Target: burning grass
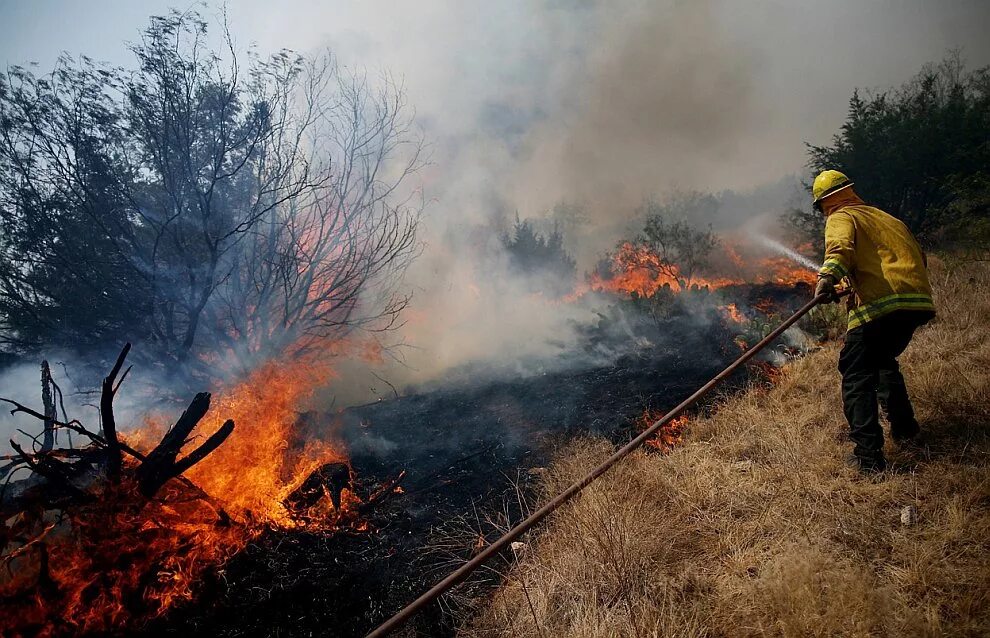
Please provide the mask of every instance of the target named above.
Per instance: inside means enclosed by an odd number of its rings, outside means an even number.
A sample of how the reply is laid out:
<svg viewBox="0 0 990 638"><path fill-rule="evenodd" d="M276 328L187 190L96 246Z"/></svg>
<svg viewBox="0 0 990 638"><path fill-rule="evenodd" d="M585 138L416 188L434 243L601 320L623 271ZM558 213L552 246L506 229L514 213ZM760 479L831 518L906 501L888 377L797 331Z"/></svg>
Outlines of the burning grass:
<svg viewBox="0 0 990 638"><path fill-rule="evenodd" d="M990 342L990 268L986 263L938 264L933 269L940 311L939 320L922 330L901 360L918 415L929 437L926 447L915 452L887 446L892 468L878 480L864 478L843 463L849 449L840 404L836 343L787 365L768 391L765 387L728 398L713 415L689 422L684 442L663 456L639 451L556 513L483 612L461 631L463 636L682 636L987 635L990 631L990 411ZM556 493L610 454L613 446L597 439L574 444L548 472L546 494ZM920 516L915 525L901 525L900 512L904 506L915 506Z"/></svg>
<svg viewBox="0 0 990 638"><path fill-rule="evenodd" d="M615 252L599 271L588 274L587 279L568 299L575 299L589 291L607 292L621 294L634 294L641 297L650 297L665 289L676 292L691 288L717 289L747 283L765 283L790 284L801 282L812 285L816 282L817 274L786 257L767 257L747 243L737 240L721 244L719 258L723 263L719 271L732 272L731 276L708 275L702 276L696 273L686 276L679 267L666 261L662 256L646 247L629 242L620 243Z"/></svg>
<svg viewBox="0 0 990 638"><path fill-rule="evenodd" d="M644 443L650 448L662 452L669 452L683 441L684 433L688 420L688 415L682 415L675 418L663 427L653 436ZM665 412L648 409L636 420L635 425L638 430L646 430L665 416Z"/></svg>

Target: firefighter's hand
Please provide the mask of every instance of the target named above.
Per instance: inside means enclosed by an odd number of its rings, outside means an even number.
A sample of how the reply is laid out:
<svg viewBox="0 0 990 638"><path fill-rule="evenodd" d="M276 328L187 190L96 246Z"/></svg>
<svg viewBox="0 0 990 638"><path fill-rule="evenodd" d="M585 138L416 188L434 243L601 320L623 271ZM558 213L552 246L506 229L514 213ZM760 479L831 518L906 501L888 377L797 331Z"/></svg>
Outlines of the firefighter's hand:
<svg viewBox="0 0 990 638"><path fill-rule="evenodd" d="M825 294L828 296L824 298L823 303L834 303L839 300L839 296L835 288L838 282L835 278L829 275L820 275L815 291L815 297Z"/></svg>

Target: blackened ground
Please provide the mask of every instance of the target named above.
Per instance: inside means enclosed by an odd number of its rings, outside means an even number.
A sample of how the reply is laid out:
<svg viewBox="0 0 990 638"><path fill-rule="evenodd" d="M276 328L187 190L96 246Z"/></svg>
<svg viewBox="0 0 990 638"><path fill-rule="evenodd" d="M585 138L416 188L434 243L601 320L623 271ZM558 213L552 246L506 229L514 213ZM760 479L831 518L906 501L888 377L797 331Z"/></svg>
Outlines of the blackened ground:
<svg viewBox="0 0 990 638"><path fill-rule="evenodd" d="M526 494L534 480L531 470L546 465L557 444L575 436L600 435L617 441L629 439L632 421L648 407L662 410L674 406L738 355L731 330L716 320L701 328L697 322L676 321L665 324L663 345L589 369L544 374L514 381L498 381L418 394L350 409L338 416L307 419L309 429L326 428L349 442L359 492L367 493L405 469L404 492L379 506L369 515L370 531L361 534L339 533L331 536L274 530L255 541L202 586L195 599L144 629L157 635L272 636L362 636L440 579L475 551L481 535L491 542L507 524L520 520L523 506L516 490ZM457 607L463 597L449 597L416 616L411 635L452 636ZM498 574L488 571L462 587L474 594L497 582Z"/></svg>

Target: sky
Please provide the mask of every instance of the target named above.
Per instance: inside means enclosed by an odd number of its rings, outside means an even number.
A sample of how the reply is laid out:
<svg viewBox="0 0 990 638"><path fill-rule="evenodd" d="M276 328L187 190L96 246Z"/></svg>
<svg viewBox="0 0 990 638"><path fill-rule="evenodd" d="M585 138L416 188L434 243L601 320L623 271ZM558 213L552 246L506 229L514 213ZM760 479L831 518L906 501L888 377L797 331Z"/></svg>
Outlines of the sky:
<svg viewBox="0 0 990 638"><path fill-rule="evenodd" d="M493 354L526 351L560 331L561 312L543 314L518 302L519 296L478 295L477 246L471 230L501 215L537 216L562 200L586 204L595 241L579 258L610 248L616 238L608 233L646 196L675 189L746 191L793 174L806 179L806 143L826 144L842 124L852 90L893 88L956 48L972 67L990 65L990 3L985 0L635 0L439 0L283 1L231 0L225 7L236 44L266 54L286 47L308 55L329 47L348 68L375 75L386 70L402 82L418 125L430 145L432 165L419 175L428 204L421 229L425 250L408 275L415 313L432 317L402 339L422 347L410 368L439 374L460 362ZM61 51L123 66L132 64L125 42L136 40L149 15L200 5L116 0L0 0L0 65L38 63L37 72L49 70ZM221 4L199 9L207 18L218 16Z"/></svg>
<svg viewBox="0 0 990 638"><path fill-rule="evenodd" d="M852 89L896 85L955 47L974 65L990 64L990 3L974 0L756 1L676 0L504 0L492 3L451 0L321 2L240 0L226 4L235 39L244 46L253 43L263 52L285 47L308 53L329 46L347 63L371 69L385 68L404 79L411 101L442 152L436 158L462 164L468 152L472 167L484 170L465 182L495 178L516 206L538 208L561 196L593 198L601 192L638 197L644 185L741 189L802 168L805 142L824 143L841 123ZM150 14L197 5L115 0L0 0L0 61L6 65L37 61L40 69L49 69L60 50L126 66L130 61L123 42L134 39ZM469 197L477 185L465 183ZM216 15L218 4L203 10ZM479 126L489 139L478 140Z"/></svg>

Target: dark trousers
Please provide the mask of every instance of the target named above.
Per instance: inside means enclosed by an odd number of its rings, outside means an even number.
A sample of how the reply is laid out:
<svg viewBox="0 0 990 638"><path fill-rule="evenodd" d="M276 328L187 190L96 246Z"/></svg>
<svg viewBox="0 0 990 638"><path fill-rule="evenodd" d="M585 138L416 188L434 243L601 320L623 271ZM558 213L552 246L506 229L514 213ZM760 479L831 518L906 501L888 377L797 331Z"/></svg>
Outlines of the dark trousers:
<svg viewBox="0 0 990 638"><path fill-rule="evenodd" d="M930 313L914 311L897 311L848 331L839 359L839 370L842 376L842 392L844 412L850 427L850 437L855 445L854 454L865 464L883 463L883 433L879 422L878 401L890 421L891 436L897 439L906 439L915 436L919 429L896 358L907 348L916 329L932 318Z"/></svg>

